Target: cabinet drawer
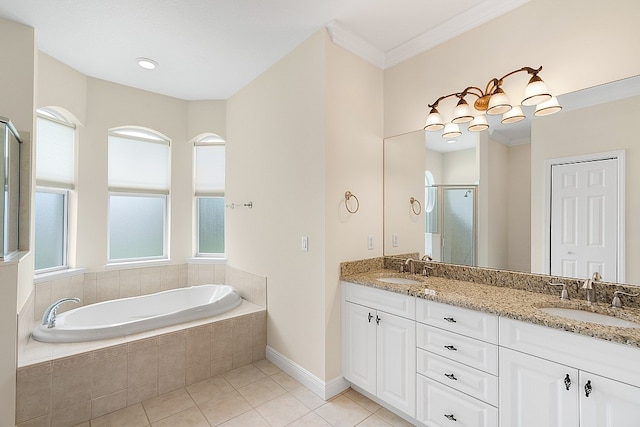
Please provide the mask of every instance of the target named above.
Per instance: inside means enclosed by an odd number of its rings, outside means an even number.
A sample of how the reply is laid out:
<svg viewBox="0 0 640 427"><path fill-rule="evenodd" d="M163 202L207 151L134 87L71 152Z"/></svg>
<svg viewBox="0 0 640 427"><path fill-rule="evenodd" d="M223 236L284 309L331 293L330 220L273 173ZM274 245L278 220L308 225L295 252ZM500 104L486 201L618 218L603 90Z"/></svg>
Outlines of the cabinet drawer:
<svg viewBox="0 0 640 427"><path fill-rule="evenodd" d="M498 353L497 346L489 343L453 333L437 328L418 323L416 329L417 335L416 339L417 347L455 361L489 373L495 375L498 373Z"/></svg>
<svg viewBox="0 0 640 427"><path fill-rule="evenodd" d="M476 427L498 427L498 409L492 406L426 378L418 374L417 383L417 420L431 427L449 427L453 426Z"/></svg>
<svg viewBox="0 0 640 427"><path fill-rule="evenodd" d="M345 300L406 318L415 320L415 297L411 296L355 284L347 282L342 282L344 295Z"/></svg>
<svg viewBox="0 0 640 427"><path fill-rule="evenodd" d="M422 350L418 348L417 353L417 372L420 374L481 400L496 406L498 405L498 377L487 373Z"/></svg>
<svg viewBox="0 0 640 427"><path fill-rule="evenodd" d="M636 367L640 358L640 351L637 347L611 342L574 333L506 318L500 318L500 342L501 346L583 370L597 373L600 375L636 386L640 386L640 369L629 367Z"/></svg>
<svg viewBox="0 0 640 427"><path fill-rule="evenodd" d="M497 344L498 338L498 316L490 314L426 300L418 299L416 303L416 321L464 335L492 343Z"/></svg>

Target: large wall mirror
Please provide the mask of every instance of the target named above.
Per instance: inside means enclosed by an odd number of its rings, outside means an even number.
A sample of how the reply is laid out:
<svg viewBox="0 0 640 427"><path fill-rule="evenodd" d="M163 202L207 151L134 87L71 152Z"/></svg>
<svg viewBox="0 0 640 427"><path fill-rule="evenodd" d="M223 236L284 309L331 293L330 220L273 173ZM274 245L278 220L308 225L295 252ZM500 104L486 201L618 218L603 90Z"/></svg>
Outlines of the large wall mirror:
<svg viewBox="0 0 640 427"><path fill-rule="evenodd" d="M630 78L558 96L564 110L551 116L530 118L514 124L490 123L490 129L479 133L466 132L452 144L438 134L420 130L384 139L384 253L388 256L412 252L429 255L436 261L517 271L552 274L558 276L586 278L598 270L606 281L640 284L640 249L640 228L640 192L636 187L640 182L640 139L633 124L640 115L640 76Z"/></svg>

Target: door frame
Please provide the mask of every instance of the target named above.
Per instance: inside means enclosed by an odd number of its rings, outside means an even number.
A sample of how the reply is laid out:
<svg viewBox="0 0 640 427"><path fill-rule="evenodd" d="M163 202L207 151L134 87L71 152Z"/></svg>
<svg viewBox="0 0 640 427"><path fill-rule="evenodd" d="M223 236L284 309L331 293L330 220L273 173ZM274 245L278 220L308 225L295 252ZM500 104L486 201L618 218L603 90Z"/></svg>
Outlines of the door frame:
<svg viewBox="0 0 640 427"><path fill-rule="evenodd" d="M626 193L625 186L625 167L626 163L625 158L625 150L611 151L564 157L552 159L544 160L544 202L545 206L544 231L544 273L549 275L551 270L551 180L552 166L575 163L605 160L616 160L618 172L618 203L617 262L616 268L618 272L617 283L625 283L625 197Z"/></svg>

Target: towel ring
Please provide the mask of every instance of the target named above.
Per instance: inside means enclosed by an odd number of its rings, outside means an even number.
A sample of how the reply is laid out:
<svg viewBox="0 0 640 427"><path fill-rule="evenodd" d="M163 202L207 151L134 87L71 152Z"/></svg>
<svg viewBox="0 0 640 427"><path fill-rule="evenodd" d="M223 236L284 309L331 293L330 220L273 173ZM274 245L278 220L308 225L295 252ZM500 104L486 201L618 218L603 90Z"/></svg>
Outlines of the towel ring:
<svg viewBox="0 0 640 427"><path fill-rule="evenodd" d="M416 215L420 215L422 208L420 201L416 199L413 197L411 197L410 200L411 208L412 212ZM415 205L417 202L418 208L417 212L416 213Z"/></svg>
<svg viewBox="0 0 640 427"><path fill-rule="evenodd" d="M349 191L345 191L345 206L348 212L352 214L355 214L359 209L359 201L357 197ZM348 202L352 197L356 200L356 206L354 210L350 210Z"/></svg>

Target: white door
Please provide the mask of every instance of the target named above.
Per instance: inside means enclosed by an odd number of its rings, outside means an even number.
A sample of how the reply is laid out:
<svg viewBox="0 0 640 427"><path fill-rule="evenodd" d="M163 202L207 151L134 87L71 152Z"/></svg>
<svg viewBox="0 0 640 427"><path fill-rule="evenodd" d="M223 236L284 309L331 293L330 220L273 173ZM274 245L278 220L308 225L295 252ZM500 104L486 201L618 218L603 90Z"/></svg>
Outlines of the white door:
<svg viewBox="0 0 640 427"><path fill-rule="evenodd" d="M621 383L613 380L580 371L580 427L637 427L640 423L640 388ZM589 394L585 388L590 389Z"/></svg>
<svg viewBox="0 0 640 427"><path fill-rule="evenodd" d="M551 274L556 276L586 278L591 277L595 271L600 273L605 281L618 282L617 262L618 252L618 182L617 159L602 160L556 165L551 166Z"/></svg>
<svg viewBox="0 0 640 427"><path fill-rule="evenodd" d="M416 350L416 342L415 321L410 320L382 312L377 313L379 321L377 339L378 358L377 381L377 396L391 405L409 415L415 418Z"/></svg>
<svg viewBox="0 0 640 427"><path fill-rule="evenodd" d="M566 366L500 347L499 397L500 419L500 426L519 427L540 427L544 426L573 427L578 427L578 370Z"/></svg>
<svg viewBox="0 0 640 427"><path fill-rule="evenodd" d="M345 302L345 327L346 339L344 340L345 346L345 365L343 374L347 380L367 391L372 394L376 394L376 350L376 311L369 308L348 302Z"/></svg>

